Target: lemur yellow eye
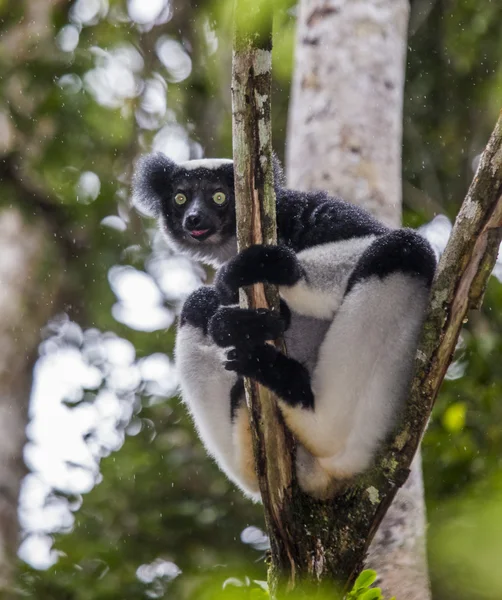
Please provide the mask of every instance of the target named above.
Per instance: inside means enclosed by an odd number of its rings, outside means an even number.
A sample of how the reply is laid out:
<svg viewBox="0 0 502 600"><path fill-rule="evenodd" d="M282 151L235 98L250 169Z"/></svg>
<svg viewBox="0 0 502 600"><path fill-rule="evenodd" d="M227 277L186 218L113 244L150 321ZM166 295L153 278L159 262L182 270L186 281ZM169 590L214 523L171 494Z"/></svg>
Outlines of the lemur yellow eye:
<svg viewBox="0 0 502 600"><path fill-rule="evenodd" d="M221 205L225 202L226 198L225 194L222 192L216 192L212 197L213 200L216 204Z"/></svg>
<svg viewBox="0 0 502 600"><path fill-rule="evenodd" d="M183 205L187 200L186 196L184 194L180 193L177 193L174 199L177 205Z"/></svg>

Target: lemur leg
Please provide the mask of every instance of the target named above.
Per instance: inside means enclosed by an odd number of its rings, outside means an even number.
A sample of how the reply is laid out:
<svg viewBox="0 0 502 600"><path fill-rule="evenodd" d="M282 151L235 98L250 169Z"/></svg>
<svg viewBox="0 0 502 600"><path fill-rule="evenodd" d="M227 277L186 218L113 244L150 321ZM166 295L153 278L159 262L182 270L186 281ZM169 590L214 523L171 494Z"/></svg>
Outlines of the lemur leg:
<svg viewBox="0 0 502 600"><path fill-rule="evenodd" d="M312 376L312 387L314 395L314 411L309 412L285 402L279 403L289 426L314 459L318 477L312 477L312 472L298 467L299 482L304 490L316 496L327 497L326 482L351 478L368 467L380 444L393 428L405 400L412 372L413 362L435 267L435 258L428 244L412 231L398 230L376 239L362 256L349 281L346 296L320 348L317 364Z"/></svg>
<svg viewBox="0 0 502 600"><path fill-rule="evenodd" d="M311 302L315 305L311 314L333 319L319 351L318 361L311 380L305 368L293 359L286 357L271 346L237 347L229 352L226 368L254 378L277 393L285 419L303 447L303 459L299 458L298 473L302 487L311 494L321 497L329 496L333 480L350 478L368 467L380 443L393 427L409 382L415 349L435 267L435 258L427 242L412 230L398 230L374 239L356 240L357 245L335 243L303 252L298 257L286 248L255 246L242 253L227 265L227 271L220 274L220 285L225 284L227 293L237 285L245 285L262 280L280 284L281 294L290 304L299 303L299 313Z"/></svg>
<svg viewBox="0 0 502 600"><path fill-rule="evenodd" d="M214 457L222 470L250 496L255 499L259 498L258 485L253 470L248 468L249 458L252 454L251 440L246 433L249 426L247 411L243 397L242 380L223 368L225 354L207 334L210 319L218 309L219 301L214 288L208 286L198 289L188 298L183 307L176 339L175 356L182 398L188 407L199 435L210 455Z"/></svg>

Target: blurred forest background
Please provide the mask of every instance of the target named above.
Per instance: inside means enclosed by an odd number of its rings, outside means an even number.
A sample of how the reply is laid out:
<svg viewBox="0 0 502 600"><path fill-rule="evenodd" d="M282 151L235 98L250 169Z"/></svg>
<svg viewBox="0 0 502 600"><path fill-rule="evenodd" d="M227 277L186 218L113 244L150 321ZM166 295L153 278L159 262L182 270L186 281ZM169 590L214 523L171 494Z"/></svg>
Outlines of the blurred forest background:
<svg viewBox="0 0 502 600"><path fill-rule="evenodd" d="M129 204L129 179L135 158L155 148L178 160L208 156L231 156L230 66L231 62L231 3L214 0L4 0L0 2L0 277L2 281L0 304L0 532L6 553L0 555L0 583L17 597L63 600L211 597L209 581L229 594L253 580L265 580L262 510L243 498L208 459L175 392L172 352L175 316L183 299L206 277L202 269L168 252L153 224L141 219ZM501 599L502 513L502 284L492 276L483 309L470 318L443 388L424 442L424 473L429 521L428 546L434 599ZM502 4L493 0L413 0L411 12L404 113L404 223L416 227L442 213L454 218L473 176L475 166L502 105ZM295 33L295 8L293 0L285 2L275 26L273 121L274 148L283 157ZM18 531L22 537L16 577L10 570L9 552L16 552ZM20 459L26 422L25 466Z"/></svg>

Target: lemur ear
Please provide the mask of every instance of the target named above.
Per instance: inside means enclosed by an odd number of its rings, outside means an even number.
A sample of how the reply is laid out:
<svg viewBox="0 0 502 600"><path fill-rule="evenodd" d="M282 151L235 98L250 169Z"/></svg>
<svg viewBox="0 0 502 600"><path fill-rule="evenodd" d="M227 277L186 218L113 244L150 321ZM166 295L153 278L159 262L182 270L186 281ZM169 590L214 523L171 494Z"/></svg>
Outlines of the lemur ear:
<svg viewBox="0 0 502 600"><path fill-rule="evenodd" d="M275 152L274 152L272 157L274 177L274 188L284 188L286 183L283 168Z"/></svg>
<svg viewBox="0 0 502 600"><path fill-rule="evenodd" d="M138 161L135 167L132 183L133 198L133 204L149 216L156 217L159 215L162 197L169 193L173 174L178 165L161 153L155 153L143 157Z"/></svg>

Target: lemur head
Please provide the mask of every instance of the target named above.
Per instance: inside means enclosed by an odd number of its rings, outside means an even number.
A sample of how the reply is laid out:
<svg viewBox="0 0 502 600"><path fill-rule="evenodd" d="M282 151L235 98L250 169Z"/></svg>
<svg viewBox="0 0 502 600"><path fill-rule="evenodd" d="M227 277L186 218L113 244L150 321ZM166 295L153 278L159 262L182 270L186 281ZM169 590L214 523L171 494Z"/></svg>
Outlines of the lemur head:
<svg viewBox="0 0 502 600"><path fill-rule="evenodd" d="M236 253L236 233L233 162L227 159L213 159L193 160L177 164L162 154L156 153L144 157L138 162L133 180L133 202L146 213L157 218L169 244L176 250L208 263L216 265L222 263Z"/></svg>
<svg viewBox="0 0 502 600"><path fill-rule="evenodd" d="M138 162L133 179L133 203L149 215L157 218L168 243L176 250L217 267L237 253L233 161L228 159L205 159L189 161L177 164L159 152L144 157ZM282 171L278 161L274 161L275 178L282 183Z"/></svg>

